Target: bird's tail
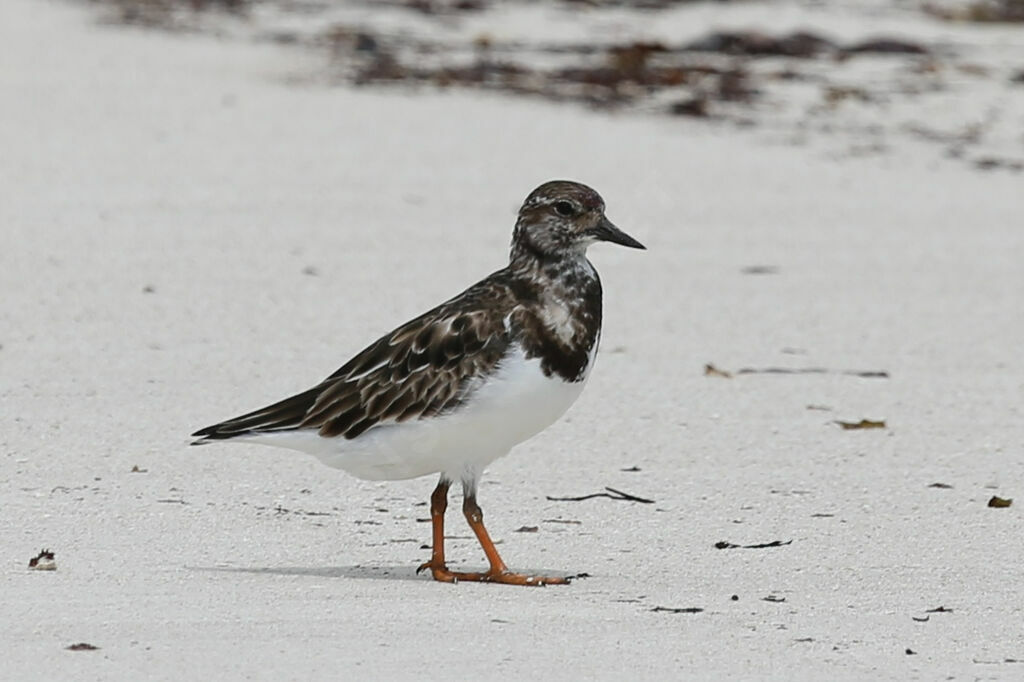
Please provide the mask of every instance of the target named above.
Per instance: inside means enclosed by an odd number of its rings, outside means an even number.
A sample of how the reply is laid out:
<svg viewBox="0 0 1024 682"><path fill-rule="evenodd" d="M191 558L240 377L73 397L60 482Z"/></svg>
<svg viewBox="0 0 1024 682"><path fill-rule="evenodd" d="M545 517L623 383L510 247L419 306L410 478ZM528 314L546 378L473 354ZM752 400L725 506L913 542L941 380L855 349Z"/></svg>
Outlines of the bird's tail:
<svg viewBox="0 0 1024 682"><path fill-rule="evenodd" d="M226 421L203 428L190 435L197 438L189 445L201 445L213 442L271 432L290 431L301 427L310 410L314 406L322 387L315 387L306 391L271 405Z"/></svg>

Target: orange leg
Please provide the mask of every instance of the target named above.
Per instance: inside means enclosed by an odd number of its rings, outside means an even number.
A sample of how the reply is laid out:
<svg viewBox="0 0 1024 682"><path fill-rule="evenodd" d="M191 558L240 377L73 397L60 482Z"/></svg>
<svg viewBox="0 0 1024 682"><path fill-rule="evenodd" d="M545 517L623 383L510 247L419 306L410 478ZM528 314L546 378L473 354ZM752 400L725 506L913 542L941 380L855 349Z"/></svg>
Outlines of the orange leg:
<svg viewBox="0 0 1024 682"><path fill-rule="evenodd" d="M483 523L483 514L475 499L475 495L469 495L464 498L463 511L469 525L474 532L490 564L489 570L483 574L470 574L479 577L459 578L459 579L527 586L542 586L552 584L569 584L569 578L565 577L531 576L519 573L510 572L500 556Z"/></svg>
<svg viewBox="0 0 1024 682"><path fill-rule="evenodd" d="M552 584L569 584L569 578L561 577L533 576L510 572L500 556L483 523L483 514L475 499L475 495L469 494L464 497L463 511L468 523L484 551L490 566L488 571L481 573L457 572L448 570L445 562L444 543L444 515L447 505L448 482L442 480L435 489L431 499L431 512L433 536L432 558L417 569L417 573L429 568L435 580L454 583L459 581L490 582L505 584L529 586L542 586Z"/></svg>
<svg viewBox="0 0 1024 682"><path fill-rule="evenodd" d="M430 561L424 563L417 568L417 574L429 568L435 580L440 580L453 583L453 580L445 580L444 574L448 573L445 559L444 538L444 517L447 506L447 498L450 482L442 478L431 495L432 549L432 553Z"/></svg>

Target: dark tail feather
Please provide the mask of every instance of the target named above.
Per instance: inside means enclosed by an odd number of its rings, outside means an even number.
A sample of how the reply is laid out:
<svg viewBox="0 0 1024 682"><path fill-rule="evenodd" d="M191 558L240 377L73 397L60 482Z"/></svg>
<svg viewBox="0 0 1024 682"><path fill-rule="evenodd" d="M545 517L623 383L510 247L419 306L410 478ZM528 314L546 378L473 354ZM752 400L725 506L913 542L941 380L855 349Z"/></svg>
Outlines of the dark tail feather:
<svg viewBox="0 0 1024 682"><path fill-rule="evenodd" d="M256 433L293 430L301 426L306 416L315 403L318 396L323 389L318 386L274 404L232 419L201 429L190 435L198 438L190 445L200 445L219 440L225 440Z"/></svg>

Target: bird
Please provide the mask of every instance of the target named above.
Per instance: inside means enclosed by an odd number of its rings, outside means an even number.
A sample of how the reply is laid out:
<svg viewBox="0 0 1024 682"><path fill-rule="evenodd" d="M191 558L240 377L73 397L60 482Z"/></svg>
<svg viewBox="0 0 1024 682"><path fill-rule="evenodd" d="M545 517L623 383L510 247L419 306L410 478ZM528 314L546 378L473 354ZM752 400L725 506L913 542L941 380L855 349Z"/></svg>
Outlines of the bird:
<svg viewBox="0 0 1024 682"><path fill-rule="evenodd" d="M192 446L228 440L277 446L312 454L325 464L366 480L402 480L437 474L438 481L430 497L432 556L416 572L429 570L434 580L450 583L468 581L533 586L569 583L571 577L520 574L507 568L484 525L477 497L478 483L485 467L557 421L578 398L593 369L601 334L602 288L598 273L587 257L588 246L601 241L637 249L647 248L607 219L603 197L590 187L574 181L554 180L540 185L528 195L519 210L513 232L508 264L446 301L379 338L314 387L276 403L196 431ZM452 571L446 563L444 525L450 485L461 482L464 514L490 565L484 572Z"/></svg>

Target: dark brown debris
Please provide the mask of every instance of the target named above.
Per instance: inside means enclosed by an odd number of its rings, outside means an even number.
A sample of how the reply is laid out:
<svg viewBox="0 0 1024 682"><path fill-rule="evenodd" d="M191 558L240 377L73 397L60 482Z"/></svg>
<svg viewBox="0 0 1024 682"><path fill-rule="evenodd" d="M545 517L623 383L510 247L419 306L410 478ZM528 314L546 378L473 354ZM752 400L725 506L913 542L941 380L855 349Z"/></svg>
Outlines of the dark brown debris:
<svg viewBox="0 0 1024 682"><path fill-rule="evenodd" d="M710 52L732 55L753 56L761 57L774 56L809 58L837 48L832 41L812 33L800 31L781 36L774 36L756 31L722 31L709 34L683 47L683 51Z"/></svg>
<svg viewBox="0 0 1024 682"><path fill-rule="evenodd" d="M524 525L515 530L514 532L523 533L535 533L539 531L539 526L526 526Z"/></svg>
<svg viewBox="0 0 1024 682"><path fill-rule="evenodd" d="M704 375L723 378L732 378L732 373L719 369L709 362L704 367Z"/></svg>
<svg viewBox="0 0 1024 682"><path fill-rule="evenodd" d="M723 31L712 33L682 47L681 51L694 52L707 52L728 55L758 58L767 57L812 58L824 55L847 56L861 54L925 55L931 53L927 47L919 43L904 39L888 37L873 37L846 46L842 46L820 35L804 31L780 35L772 35L757 31Z"/></svg>
<svg viewBox="0 0 1024 682"><path fill-rule="evenodd" d="M78 642L70 645L66 647L66 650L73 651L91 651L98 650L100 647L88 643L82 642Z"/></svg>
<svg viewBox="0 0 1024 682"><path fill-rule="evenodd" d="M679 608L675 607L671 607L656 606L650 609L650 611L655 612L660 612L676 614L693 614L703 612L705 609L698 607L683 607Z"/></svg>
<svg viewBox="0 0 1024 682"><path fill-rule="evenodd" d="M881 37L869 39L843 48L844 54L908 54L923 55L931 53L928 48L918 43L902 39Z"/></svg>
<svg viewBox="0 0 1024 682"><path fill-rule="evenodd" d="M574 56L577 63L547 70L534 68L510 56L502 59L500 55L517 55L517 45L496 45L490 37L476 41L473 61L466 63L413 64L399 56L402 47L392 38L338 26L324 37L347 72L347 78L357 85L400 83L411 85L428 84L444 87L458 86L507 92L511 94L539 96L558 101L576 101L602 108L631 104L660 90L685 87L690 95L668 108L674 114L704 117L711 116L709 101L748 102L759 94L741 64L724 65L696 57L685 49L677 49L658 42L635 41L602 46L561 44L539 48L543 52ZM419 51L443 56L451 47L441 44L421 45Z"/></svg>
<svg viewBox="0 0 1024 682"><path fill-rule="evenodd" d="M624 76L632 77L637 82L644 82L649 76L650 60L653 55L669 52L668 48L660 42L635 42L623 45L613 46L608 49L607 63L610 68Z"/></svg>
<svg viewBox="0 0 1024 682"><path fill-rule="evenodd" d="M793 368L776 367L756 368L746 367L735 371L735 375L752 375L756 374L779 375L838 374L863 378L889 378L889 373L884 370L835 370L819 367ZM704 375L709 376L716 376L724 378L729 378L733 376L732 372L718 368L710 362L704 365ZM821 409L808 407L808 409Z"/></svg>
<svg viewBox="0 0 1024 682"><path fill-rule="evenodd" d="M882 370L869 370L865 371L851 370L843 371L843 374L865 378L889 378L889 372Z"/></svg>
<svg viewBox="0 0 1024 682"><path fill-rule="evenodd" d="M402 7L429 15L446 14L453 14L459 12L479 11L486 7L487 3L480 0L453 0L449 1L433 0L406 0L399 3Z"/></svg>
<svg viewBox="0 0 1024 682"><path fill-rule="evenodd" d="M925 11L944 20L986 23L1009 23L1024 22L1024 3L1019 0L975 0L964 7L951 7L947 5L928 3L924 5Z"/></svg>
<svg viewBox="0 0 1024 682"><path fill-rule="evenodd" d="M766 368L742 368L735 373L740 374L767 374L788 375L811 374L839 374L864 378L889 378L888 372L883 370L832 370L825 368L812 367L808 368L792 368L768 367Z"/></svg>
<svg viewBox="0 0 1024 682"><path fill-rule="evenodd" d="M744 545L736 544L725 541L719 541L713 546L717 549L733 549L737 548L752 549L757 549L781 547L791 544L794 541L790 540L784 541L777 540L772 542Z"/></svg>
<svg viewBox="0 0 1024 682"><path fill-rule="evenodd" d="M826 86L823 92L823 97L826 105L832 108L836 107L841 103L851 101L856 101L866 103L874 102L874 97L868 90L859 87L843 86Z"/></svg>
<svg viewBox="0 0 1024 682"><path fill-rule="evenodd" d="M1014 172L1019 172L1024 170L1024 161L1010 159L999 157L988 156L979 158L974 161L974 166L980 170L1008 170Z"/></svg>
<svg viewBox="0 0 1024 682"><path fill-rule="evenodd" d="M167 29L181 28L176 24L175 13L183 9L194 12L211 11L221 11L241 16L246 14L250 5L250 0L112 0L111 4L117 9L119 21L128 24Z"/></svg>
<svg viewBox="0 0 1024 682"><path fill-rule="evenodd" d="M1007 508L1011 506L1013 502L1013 498L1004 498L994 495L988 500L987 506L991 508Z"/></svg>
<svg viewBox="0 0 1024 682"><path fill-rule="evenodd" d="M926 614L939 613L947 613L952 612L952 609L948 609L942 606L933 609L929 609L925 611ZM930 621L930 615L926 615L921 617L912 616L912 620L916 622L924 623Z"/></svg>
<svg viewBox="0 0 1024 682"><path fill-rule="evenodd" d="M674 115L695 117L700 118L706 118L710 116L708 98L703 95L699 95L679 100L669 107L669 112Z"/></svg>
<svg viewBox="0 0 1024 682"><path fill-rule="evenodd" d="M297 510L286 508L279 504L272 507L260 505L253 506L259 512L273 511L277 515L294 515L312 517L334 516L332 512ZM379 525L379 522L371 521L356 521L357 524L368 524ZM167 500L173 502L178 500Z"/></svg>
<svg viewBox="0 0 1024 682"><path fill-rule="evenodd" d="M878 429L882 429L886 428L886 422L883 420L878 420L862 419L857 422L850 422L838 420L834 421L844 430L855 430Z"/></svg>
<svg viewBox="0 0 1024 682"><path fill-rule="evenodd" d="M929 485L928 488L945 489L951 489L954 487L949 484L938 482L936 482Z"/></svg>
<svg viewBox="0 0 1024 682"><path fill-rule="evenodd" d="M756 98L761 92L751 84L750 74L742 68L734 68L720 73L712 93L716 95L719 100L730 102L749 102Z"/></svg>
<svg viewBox="0 0 1024 682"><path fill-rule="evenodd" d="M821 367L767 367L763 368L745 367L735 371L735 375L752 374L797 375L804 374L838 374L850 377L859 377L863 379L889 379L889 373L884 370L831 370ZM721 377L727 379L733 376L732 372L720 369L709 363L705 367L705 377ZM808 410L820 410L820 407L808 406Z"/></svg>

